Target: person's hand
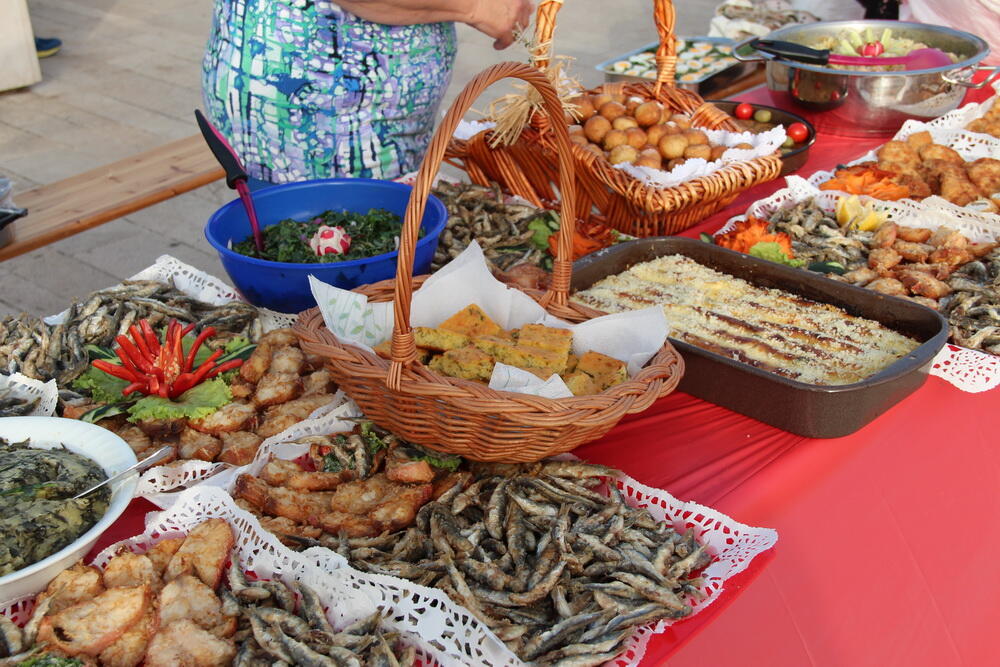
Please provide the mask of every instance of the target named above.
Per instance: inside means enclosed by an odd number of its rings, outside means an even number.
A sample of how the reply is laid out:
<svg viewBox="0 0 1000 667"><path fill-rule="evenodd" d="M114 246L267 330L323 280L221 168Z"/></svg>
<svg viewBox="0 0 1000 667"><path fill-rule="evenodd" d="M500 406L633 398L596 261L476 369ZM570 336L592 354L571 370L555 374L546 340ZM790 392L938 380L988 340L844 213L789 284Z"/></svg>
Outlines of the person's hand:
<svg viewBox="0 0 1000 667"><path fill-rule="evenodd" d="M474 6L469 23L472 27L495 39L493 47L498 50L505 49L513 43L515 30L526 28L530 23L531 17L534 10L534 3L530 0L474 0Z"/></svg>

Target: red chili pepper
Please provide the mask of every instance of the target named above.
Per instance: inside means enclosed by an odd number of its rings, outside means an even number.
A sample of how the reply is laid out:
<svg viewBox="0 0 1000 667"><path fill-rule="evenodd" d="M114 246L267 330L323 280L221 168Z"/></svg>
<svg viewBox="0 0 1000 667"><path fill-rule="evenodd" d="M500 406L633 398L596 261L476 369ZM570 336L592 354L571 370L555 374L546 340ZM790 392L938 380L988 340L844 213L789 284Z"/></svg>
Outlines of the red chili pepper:
<svg viewBox="0 0 1000 667"><path fill-rule="evenodd" d="M146 340L148 346L153 356L159 355L160 349L160 344L158 339L148 320L144 319L140 321L140 326Z"/></svg>
<svg viewBox="0 0 1000 667"><path fill-rule="evenodd" d="M189 351L182 370L188 371L192 370L195 358L198 351L206 339L216 334L216 331L214 327L208 326L198 336L192 345Z"/></svg>
<svg viewBox="0 0 1000 667"><path fill-rule="evenodd" d="M208 373L205 377L207 379L213 378L222 373L242 366L243 360L239 359L234 359L217 366Z"/></svg>
<svg viewBox="0 0 1000 667"><path fill-rule="evenodd" d="M134 374L121 366L114 364L112 364L104 360L95 360L93 363L94 367L118 378L131 382L137 381L137 379Z"/></svg>
<svg viewBox="0 0 1000 667"><path fill-rule="evenodd" d="M137 381L127 386L122 390L122 394L125 396L134 392L140 391L148 385L145 381Z"/></svg>

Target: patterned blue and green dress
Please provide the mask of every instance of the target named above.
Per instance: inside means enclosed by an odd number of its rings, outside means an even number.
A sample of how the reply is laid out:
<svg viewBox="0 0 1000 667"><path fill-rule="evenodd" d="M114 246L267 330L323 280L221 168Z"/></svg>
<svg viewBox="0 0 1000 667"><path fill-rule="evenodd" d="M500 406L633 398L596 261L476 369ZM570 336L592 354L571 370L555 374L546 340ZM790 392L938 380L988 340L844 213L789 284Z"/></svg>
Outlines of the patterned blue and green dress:
<svg viewBox="0 0 1000 667"><path fill-rule="evenodd" d="M431 138L437 109L448 85L456 47L454 24L444 23L392 27L363 20L325 0L215 0L213 27L203 64L203 93L208 117L229 138L251 177L275 183L339 176L349 176L391 179L416 168Z"/></svg>

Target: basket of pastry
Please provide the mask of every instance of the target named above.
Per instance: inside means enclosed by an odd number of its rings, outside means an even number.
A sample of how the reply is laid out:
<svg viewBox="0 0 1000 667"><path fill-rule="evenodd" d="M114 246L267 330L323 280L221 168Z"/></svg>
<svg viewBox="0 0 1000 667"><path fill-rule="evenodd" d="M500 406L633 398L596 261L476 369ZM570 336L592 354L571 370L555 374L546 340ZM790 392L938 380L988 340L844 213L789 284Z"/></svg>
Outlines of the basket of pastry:
<svg viewBox="0 0 1000 667"><path fill-rule="evenodd" d="M396 278L348 292L312 281L319 308L301 313L295 328L304 351L324 357L333 379L375 423L413 442L477 460L533 461L570 450L609 431L625 414L640 412L676 387L683 369L682 361L666 339L667 324L658 308L641 314L642 321L595 319L596 311L568 303L574 221L568 216L561 225L551 287L547 292L523 291L503 285L490 275L477 243L429 279L412 278L414 243L430 186L452 132L471 102L491 83L510 75L536 86L550 114L562 115L559 98L543 73L525 64L503 63L481 73L461 93L433 139L416 180L404 221ZM573 168L566 127L557 126L562 199L571 209L574 204Z"/></svg>
<svg viewBox="0 0 1000 667"><path fill-rule="evenodd" d="M777 177L782 166L778 149L785 137L781 131L766 137L741 132L732 118L691 91L676 87L675 75L677 59L674 29L675 12L671 0L654 0L654 20L661 40L656 57L658 72L656 82L611 83L580 93L576 84L562 71L561 62L549 63L556 15L564 0L543 0L539 5L531 59L532 64L547 75L564 98L563 111L552 119L540 112L540 98L528 88L496 100L489 114L495 125L466 138L454 138L446 155L448 162L467 171L472 181L484 185L492 180L539 206L542 201L555 200L559 175L554 124L570 128L578 194L574 214L585 219L596 209L614 229L636 236L658 236L676 233L724 208L743 190Z"/></svg>

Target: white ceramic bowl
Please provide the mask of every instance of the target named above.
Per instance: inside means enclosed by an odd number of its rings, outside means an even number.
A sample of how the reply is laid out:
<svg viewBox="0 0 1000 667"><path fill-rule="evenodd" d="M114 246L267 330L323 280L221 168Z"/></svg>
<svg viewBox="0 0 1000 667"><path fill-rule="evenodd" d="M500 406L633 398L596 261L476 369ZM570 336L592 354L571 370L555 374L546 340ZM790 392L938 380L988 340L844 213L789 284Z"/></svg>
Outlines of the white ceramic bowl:
<svg viewBox="0 0 1000 667"><path fill-rule="evenodd" d="M14 443L30 437L32 447L51 448L63 444L69 450L92 459L100 465L109 477L137 463L136 455L124 440L112 432L96 425L76 420L54 417L0 417L0 436ZM132 475L117 484L113 491L108 510L95 525L70 544L50 556L17 571L0 577L0 603L40 592L59 573L84 556L91 548L99 537L123 512L133 497L138 479L137 475Z"/></svg>

